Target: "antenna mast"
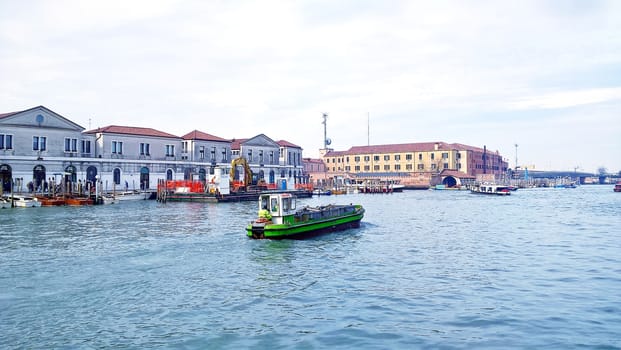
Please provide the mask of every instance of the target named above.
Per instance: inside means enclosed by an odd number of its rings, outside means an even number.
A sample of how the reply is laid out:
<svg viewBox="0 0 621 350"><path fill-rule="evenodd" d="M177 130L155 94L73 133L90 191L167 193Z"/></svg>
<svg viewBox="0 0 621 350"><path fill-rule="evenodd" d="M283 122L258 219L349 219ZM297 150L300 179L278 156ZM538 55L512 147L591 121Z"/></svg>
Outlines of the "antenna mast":
<svg viewBox="0 0 621 350"><path fill-rule="evenodd" d="M327 149L328 147L331 143L331 138L330 140L327 136L327 121L328 113L324 113L322 114L323 120L322 124L324 125L324 149Z"/></svg>

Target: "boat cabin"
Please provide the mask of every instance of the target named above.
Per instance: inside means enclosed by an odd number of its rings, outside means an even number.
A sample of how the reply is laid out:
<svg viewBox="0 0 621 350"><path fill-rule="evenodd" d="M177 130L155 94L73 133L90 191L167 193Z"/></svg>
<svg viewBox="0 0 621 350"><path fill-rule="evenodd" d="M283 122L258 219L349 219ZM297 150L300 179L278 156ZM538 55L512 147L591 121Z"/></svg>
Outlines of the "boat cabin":
<svg viewBox="0 0 621 350"><path fill-rule="evenodd" d="M264 215L271 219L274 224L282 224L284 216L295 214L296 208L296 198L294 195L285 193L281 193L277 194L262 194L259 199L259 216Z"/></svg>

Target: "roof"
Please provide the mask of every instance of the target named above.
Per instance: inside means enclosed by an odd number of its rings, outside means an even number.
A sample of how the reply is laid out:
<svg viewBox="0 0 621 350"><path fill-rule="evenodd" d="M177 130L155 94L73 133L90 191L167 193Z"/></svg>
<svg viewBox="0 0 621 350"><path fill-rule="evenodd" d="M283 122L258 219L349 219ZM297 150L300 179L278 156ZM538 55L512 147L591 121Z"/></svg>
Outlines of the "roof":
<svg viewBox="0 0 621 350"><path fill-rule="evenodd" d="M0 114L0 119L5 118L3 117L7 117L20 113L24 111L16 111L18 112L14 112L4 113Z"/></svg>
<svg viewBox="0 0 621 350"><path fill-rule="evenodd" d="M435 151L437 145L437 151L446 151L451 150L470 151L483 152L482 148L455 143L435 142L423 142L419 143L389 144L382 145L354 146L346 151L331 151L325 154L325 157L337 157L347 155L370 154L404 153L411 152L426 152ZM492 153L488 149L487 152Z"/></svg>
<svg viewBox="0 0 621 350"><path fill-rule="evenodd" d="M231 141L217 136L216 136L196 130L194 130L183 136L182 137L183 139L188 140L195 140L210 141L214 141L229 142Z"/></svg>
<svg viewBox="0 0 621 350"><path fill-rule="evenodd" d="M243 143L248 140L247 138L243 138L241 139L235 139L231 140L232 144L231 145L231 149L234 150L240 150L241 148L241 143Z"/></svg>
<svg viewBox="0 0 621 350"><path fill-rule="evenodd" d="M300 148L301 150L301 147L285 140L281 140L276 142L278 144L282 147L295 148Z"/></svg>
<svg viewBox="0 0 621 350"><path fill-rule="evenodd" d="M95 129L84 132L92 134L97 133L108 133L121 134L141 136L160 137L170 138L174 138L178 139L180 137L171 134L150 128L137 127L123 126L110 125L105 127Z"/></svg>

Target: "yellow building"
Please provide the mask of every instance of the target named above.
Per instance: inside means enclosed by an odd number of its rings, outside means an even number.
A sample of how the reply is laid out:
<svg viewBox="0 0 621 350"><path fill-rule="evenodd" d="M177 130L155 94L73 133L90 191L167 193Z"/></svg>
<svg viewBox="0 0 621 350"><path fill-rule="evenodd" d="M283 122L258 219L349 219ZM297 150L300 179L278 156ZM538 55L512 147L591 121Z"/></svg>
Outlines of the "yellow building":
<svg viewBox="0 0 621 350"><path fill-rule="evenodd" d="M370 176L374 174L388 176L398 173L409 173L412 177L418 173L438 174L445 170L453 170L469 176L476 176L480 174L486 174L501 175L506 173L508 164L497 151L489 152L486 147L482 148L460 144L451 144L443 142L427 142L423 143L392 144L367 146L355 146L346 151L328 151L322 157L328 172L358 174L366 174Z"/></svg>

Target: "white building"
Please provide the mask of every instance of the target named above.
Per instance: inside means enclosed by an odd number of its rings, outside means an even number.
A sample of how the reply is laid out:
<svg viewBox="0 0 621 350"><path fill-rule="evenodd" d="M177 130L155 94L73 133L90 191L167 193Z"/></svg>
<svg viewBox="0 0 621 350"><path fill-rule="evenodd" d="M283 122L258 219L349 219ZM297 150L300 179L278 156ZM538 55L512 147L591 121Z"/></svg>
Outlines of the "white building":
<svg viewBox="0 0 621 350"><path fill-rule="evenodd" d="M159 180L205 180L216 171L226 175L231 167L231 161L240 156L246 157L253 173L253 182L263 179L270 184L280 184L284 178L289 189L302 180L302 148L286 141L275 142L263 134L244 140L229 140L195 130L181 137L150 128L113 125L87 131L81 126L42 106L21 111L0 114L0 189L5 192L11 191L11 183L14 191L26 191L30 182L35 190L40 190L52 181L58 184L64 182L91 184L100 179L105 190L119 189L155 189Z"/></svg>

